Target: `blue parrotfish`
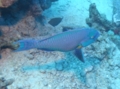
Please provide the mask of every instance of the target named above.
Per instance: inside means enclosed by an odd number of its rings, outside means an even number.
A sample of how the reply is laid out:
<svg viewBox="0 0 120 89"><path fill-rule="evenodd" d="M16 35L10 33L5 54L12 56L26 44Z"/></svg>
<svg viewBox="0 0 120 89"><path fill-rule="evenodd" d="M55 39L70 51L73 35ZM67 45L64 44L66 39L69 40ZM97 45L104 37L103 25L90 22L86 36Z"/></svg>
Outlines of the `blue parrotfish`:
<svg viewBox="0 0 120 89"><path fill-rule="evenodd" d="M41 50L50 51L58 51L65 52L74 51L75 56L79 58L80 60L84 62L84 59L83 54L81 48L84 47L85 47L91 44L96 41L99 36L99 34L98 30L91 28L77 28L75 29L66 31L55 35L45 39L41 40L35 39L31 39L31 38L19 40L13 43L13 44L17 44L20 46L14 51L22 51L36 48Z"/></svg>

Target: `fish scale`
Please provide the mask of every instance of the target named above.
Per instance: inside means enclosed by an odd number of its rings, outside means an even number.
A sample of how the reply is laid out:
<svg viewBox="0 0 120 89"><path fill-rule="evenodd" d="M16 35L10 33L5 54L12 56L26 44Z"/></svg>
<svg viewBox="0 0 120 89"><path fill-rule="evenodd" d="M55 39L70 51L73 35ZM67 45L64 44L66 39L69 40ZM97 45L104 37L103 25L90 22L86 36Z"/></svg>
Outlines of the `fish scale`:
<svg viewBox="0 0 120 89"><path fill-rule="evenodd" d="M84 35L82 36L80 35L84 34L88 34L88 32L85 32L81 30L77 30L73 31L70 31L66 32L63 34L58 34L48 39L41 41L40 42L39 44L38 42L39 49L46 49L53 50L64 51L68 51L73 49L77 46L78 46L80 42L84 37Z"/></svg>
<svg viewBox="0 0 120 89"><path fill-rule="evenodd" d="M27 50L31 49L36 48L43 50L56 51L60 51L64 52L69 51L76 49L79 45L83 45L81 46L85 47L91 44L92 43L98 38L99 34L97 30L90 28L77 28L79 29L75 29L71 31L67 31L53 36L46 39L40 40L30 39L26 39L20 40L16 42L15 43L15 44L19 44L21 46L15 51L20 51Z"/></svg>
<svg viewBox="0 0 120 89"><path fill-rule="evenodd" d="M93 43L99 36L99 32L97 30L90 28L83 28L85 29L78 28L80 29L75 29L71 31L64 32L53 36L46 39L41 40L29 39L17 41L16 43L20 45L19 46L17 50L14 51L22 51L31 49L36 48L41 49L39 50L52 51L58 51L65 52L72 51L77 58L83 62L84 62L84 58L83 53L81 49L81 47L85 47Z"/></svg>

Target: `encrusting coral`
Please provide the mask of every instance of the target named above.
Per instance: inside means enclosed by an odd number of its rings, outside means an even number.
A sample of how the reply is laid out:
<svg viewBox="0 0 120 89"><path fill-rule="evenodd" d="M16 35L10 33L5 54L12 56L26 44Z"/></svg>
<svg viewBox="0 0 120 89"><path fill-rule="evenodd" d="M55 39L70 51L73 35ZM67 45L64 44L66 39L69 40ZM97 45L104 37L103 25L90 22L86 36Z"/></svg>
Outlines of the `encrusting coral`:
<svg viewBox="0 0 120 89"><path fill-rule="evenodd" d="M32 37L32 36L37 34L37 32L35 28L36 28L36 21L41 23L44 18L41 13L46 9L51 8L49 7L53 4L50 4L54 1L48 2L51 0L46 0L43 2L38 1L40 0L4 0L0 0L0 8L1 6L0 11L1 14L0 19L0 52L2 48L3 49L8 48L16 49L17 46L16 45L12 45L13 42L22 38L23 37ZM7 5L3 6L3 1L4 1L4 3L7 3L5 4ZM10 4L7 4L8 2ZM23 18L26 17L25 19ZM19 20L19 24L18 22ZM38 20L40 21L37 21Z"/></svg>
<svg viewBox="0 0 120 89"><path fill-rule="evenodd" d="M2 78L0 78L0 89L8 89L7 86L11 85L14 81L14 79L5 80L2 76Z"/></svg>
<svg viewBox="0 0 120 89"><path fill-rule="evenodd" d="M120 31L119 29L118 31L119 28L115 23L110 21L106 19L105 15L100 14L96 7L96 5L97 4L93 3L91 5L90 3L89 12L89 16L86 20L86 23L91 27L99 29L101 31L105 30L106 32L110 30L112 30L114 33L119 35Z"/></svg>
<svg viewBox="0 0 120 89"><path fill-rule="evenodd" d="M0 0L0 7L5 8L9 7L10 6L15 2L18 0Z"/></svg>

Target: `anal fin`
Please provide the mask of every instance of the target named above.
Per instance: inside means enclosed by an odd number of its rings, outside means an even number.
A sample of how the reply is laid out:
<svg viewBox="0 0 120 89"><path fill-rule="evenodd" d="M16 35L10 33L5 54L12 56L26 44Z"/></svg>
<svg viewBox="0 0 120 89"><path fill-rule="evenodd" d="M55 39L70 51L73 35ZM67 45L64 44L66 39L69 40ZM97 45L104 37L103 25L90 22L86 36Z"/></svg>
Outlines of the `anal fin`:
<svg viewBox="0 0 120 89"><path fill-rule="evenodd" d="M83 62L85 62L83 54L82 49L76 49L74 52L74 54L77 58Z"/></svg>

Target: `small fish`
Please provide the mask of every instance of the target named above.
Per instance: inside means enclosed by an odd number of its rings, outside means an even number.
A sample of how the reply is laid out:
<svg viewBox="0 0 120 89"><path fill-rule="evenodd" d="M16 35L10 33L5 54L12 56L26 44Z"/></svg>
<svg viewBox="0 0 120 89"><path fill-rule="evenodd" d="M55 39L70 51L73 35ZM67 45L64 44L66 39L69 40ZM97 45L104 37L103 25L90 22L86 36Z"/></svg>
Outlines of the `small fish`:
<svg viewBox="0 0 120 89"><path fill-rule="evenodd" d="M14 50L17 51L22 51L36 48L41 50L50 51L56 51L67 52L75 50L74 51L74 55L75 53L76 57L80 58L80 60L84 62L84 59L83 54L81 48L84 47L85 47L91 44L96 41L96 40L99 36L99 32L96 30L92 28L80 28L76 29L64 32L53 36L46 39L41 40L33 39L26 39L20 40L14 43L14 45L18 44L19 45L18 49Z"/></svg>
<svg viewBox="0 0 120 89"><path fill-rule="evenodd" d="M57 17L56 18L52 18L48 23L54 27L58 25L62 20L64 18Z"/></svg>
<svg viewBox="0 0 120 89"><path fill-rule="evenodd" d="M36 21L40 22L42 25L50 24L51 25L54 27L58 25L62 20L64 18L59 17L53 18L51 19L47 22L46 18L44 16L40 15L40 16L35 17Z"/></svg>

